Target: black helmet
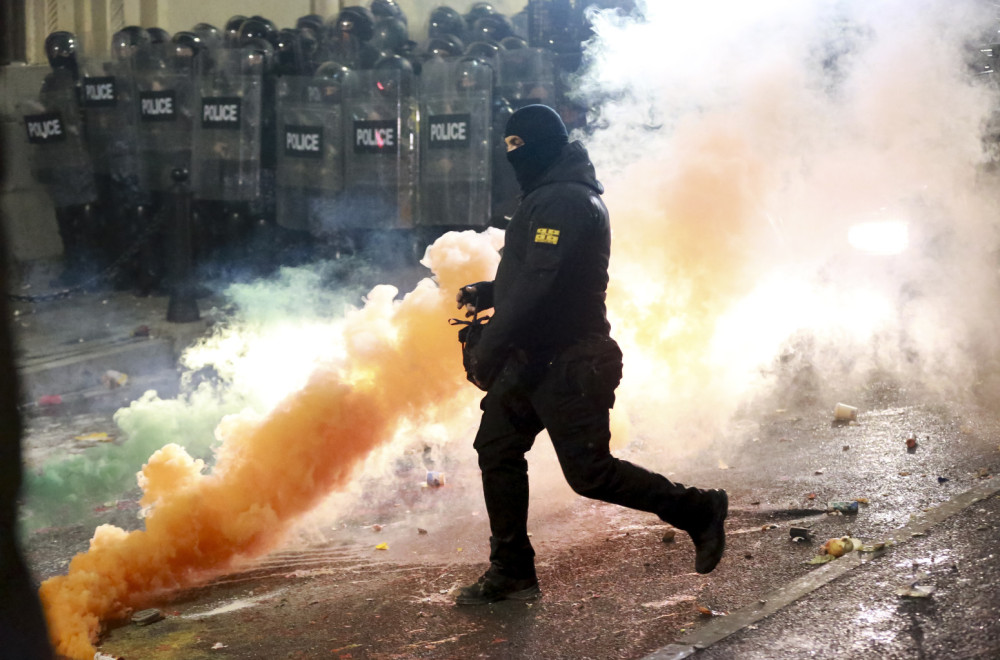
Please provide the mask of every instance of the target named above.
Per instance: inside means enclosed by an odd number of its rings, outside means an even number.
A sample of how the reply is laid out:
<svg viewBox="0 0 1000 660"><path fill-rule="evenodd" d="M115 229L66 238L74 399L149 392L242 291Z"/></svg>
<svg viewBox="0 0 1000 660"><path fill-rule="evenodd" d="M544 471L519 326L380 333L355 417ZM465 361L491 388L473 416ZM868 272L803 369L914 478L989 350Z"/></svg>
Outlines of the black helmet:
<svg viewBox="0 0 1000 660"><path fill-rule="evenodd" d="M370 5L370 10L376 20L384 18L394 18L400 20L405 24L408 22L406 16L394 0L371 0Z"/></svg>
<svg viewBox="0 0 1000 660"><path fill-rule="evenodd" d="M335 26L337 32L348 35L362 42L367 42L373 37L375 22L373 15L367 8L360 6L350 6L344 8L337 17Z"/></svg>
<svg viewBox="0 0 1000 660"><path fill-rule="evenodd" d="M432 38L450 34L461 39L465 39L466 26L464 21L460 14L453 8L446 6L439 6L431 12L429 20L428 32L428 36Z"/></svg>
<svg viewBox="0 0 1000 660"><path fill-rule="evenodd" d="M311 28L316 34L320 34L322 31L324 21L321 16L317 14L309 14L301 17L296 21L296 28L299 29L306 27Z"/></svg>
<svg viewBox="0 0 1000 660"><path fill-rule="evenodd" d="M113 34L111 42L111 52L114 59L120 60L136 58L141 58L148 53L151 42L149 33L143 28L136 26L127 26Z"/></svg>
<svg viewBox="0 0 1000 660"><path fill-rule="evenodd" d="M234 45L239 43L240 37L240 31L243 24L247 19L247 17L243 15L233 15L226 23L224 27L225 35L225 40L228 45Z"/></svg>
<svg viewBox="0 0 1000 660"><path fill-rule="evenodd" d="M171 48L168 51L171 62L175 69L188 71L193 68L194 59L205 47L200 38L194 31L179 31L174 34L170 41Z"/></svg>
<svg viewBox="0 0 1000 660"><path fill-rule="evenodd" d="M350 68L336 61L327 61L320 65L316 70L313 77L319 89L322 99L327 102L338 102L342 100L343 91L351 74Z"/></svg>
<svg viewBox="0 0 1000 660"><path fill-rule="evenodd" d="M379 59L374 65L376 86L379 91L385 94L393 94L398 93L404 96L412 94L412 87L413 67L408 60L398 55L389 55Z"/></svg>
<svg viewBox="0 0 1000 660"><path fill-rule="evenodd" d="M249 20L257 21L263 25L267 33L264 38L273 45L276 45L278 32L276 24L272 21L260 15L252 15Z"/></svg>
<svg viewBox="0 0 1000 660"><path fill-rule="evenodd" d="M498 13L491 3L487 2L475 2L464 16L467 27L471 29L478 20L487 16L494 15Z"/></svg>
<svg viewBox="0 0 1000 660"><path fill-rule="evenodd" d="M45 51L50 65L53 69L70 68L75 71L77 66L76 58L78 45L76 37L73 33L66 31L56 31L48 35L45 40Z"/></svg>
<svg viewBox="0 0 1000 660"><path fill-rule="evenodd" d="M465 47L461 40L450 34L432 38L428 41L425 47L425 57L449 57L463 54Z"/></svg>
<svg viewBox="0 0 1000 660"><path fill-rule="evenodd" d="M279 71L283 74L293 74L299 72L301 64L298 45L298 34L294 29L286 28L279 31L275 48L276 65Z"/></svg>
<svg viewBox="0 0 1000 660"><path fill-rule="evenodd" d="M491 14L477 20L474 24L470 32L470 40L480 40L499 43L504 39L514 35L514 29L509 19L501 14Z"/></svg>
<svg viewBox="0 0 1000 660"><path fill-rule="evenodd" d="M406 46L409 39L407 26L400 20L396 18L384 18L377 21L371 43L383 54L401 54L406 50Z"/></svg>
<svg viewBox="0 0 1000 660"><path fill-rule="evenodd" d="M528 48L529 46L526 40L517 36L510 36L501 40L499 44L502 49L506 51L510 51L524 49Z"/></svg>
<svg viewBox="0 0 1000 660"><path fill-rule="evenodd" d="M491 66L495 65L500 55L501 49L498 44L482 41L471 43L466 49L465 56L470 59L479 59Z"/></svg>
<svg viewBox="0 0 1000 660"><path fill-rule="evenodd" d="M257 18L252 17L244 21L239 30L239 45L244 46L249 44L252 39L261 39L273 44L276 39L272 32L270 27L263 21Z"/></svg>

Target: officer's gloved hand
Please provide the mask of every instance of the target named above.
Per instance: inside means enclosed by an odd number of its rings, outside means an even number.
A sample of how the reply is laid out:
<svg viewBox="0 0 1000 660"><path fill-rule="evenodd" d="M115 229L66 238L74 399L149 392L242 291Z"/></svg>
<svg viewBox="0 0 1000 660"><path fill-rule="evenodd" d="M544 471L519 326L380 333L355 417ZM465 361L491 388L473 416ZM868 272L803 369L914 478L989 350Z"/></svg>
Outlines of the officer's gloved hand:
<svg viewBox="0 0 1000 660"><path fill-rule="evenodd" d="M465 315L469 317L473 316L477 313L492 307L493 289L493 282L485 281L463 286L459 291L456 297L459 309L465 306L466 310Z"/></svg>

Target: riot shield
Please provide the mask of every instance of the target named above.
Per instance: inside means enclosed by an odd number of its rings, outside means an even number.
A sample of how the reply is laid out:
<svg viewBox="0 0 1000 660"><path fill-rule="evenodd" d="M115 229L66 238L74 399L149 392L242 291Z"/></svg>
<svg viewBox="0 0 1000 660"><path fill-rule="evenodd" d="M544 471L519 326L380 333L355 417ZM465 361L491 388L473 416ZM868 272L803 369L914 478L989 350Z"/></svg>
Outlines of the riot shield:
<svg viewBox="0 0 1000 660"><path fill-rule="evenodd" d="M148 180L140 152L139 106L136 82L135 61L127 59L108 61L88 59L83 61L83 76L81 81L80 102L83 110L88 148L108 208L114 209L143 207L149 203Z"/></svg>
<svg viewBox="0 0 1000 660"><path fill-rule="evenodd" d="M422 72L420 145L421 149L421 187L419 225L454 228L483 227L489 223L491 200L491 127L493 70L478 60L438 59L427 61Z"/></svg>
<svg viewBox="0 0 1000 660"><path fill-rule="evenodd" d="M166 192L172 184L171 172L177 168L191 169L193 119L195 96L193 72L169 54L176 45L167 43L152 46L158 53L153 57L157 65L137 71L136 82L140 121L140 143L143 162L149 189L155 192Z"/></svg>
<svg viewBox="0 0 1000 660"><path fill-rule="evenodd" d="M397 70L376 70L357 71L346 86L345 107L345 120L348 138L345 168L344 191L337 204L336 222L340 227L374 229L405 229L413 226L416 207L418 172L417 109L412 72Z"/></svg>
<svg viewBox="0 0 1000 660"><path fill-rule="evenodd" d="M508 101L514 110L530 104L542 104L557 108L557 80L553 52L539 48L523 48L512 50L505 50L500 53L498 93Z"/></svg>
<svg viewBox="0 0 1000 660"><path fill-rule="evenodd" d="M93 166L85 144L82 116L78 101L76 81L67 70L54 70L46 79L38 100L26 101L19 104L30 146L30 166L34 179L44 186L56 209L94 203L97 197Z"/></svg>
<svg viewBox="0 0 1000 660"><path fill-rule="evenodd" d="M258 197L260 188L262 59L258 53L242 48L224 48L215 53L212 58L196 58L194 137L192 159L192 186L196 199L227 202L248 202Z"/></svg>
<svg viewBox="0 0 1000 660"><path fill-rule="evenodd" d="M288 229L311 232L314 236L326 234L328 227L335 224L330 217L335 199L344 186L343 155L342 95L338 81L302 76L283 76L277 82L277 223Z"/></svg>

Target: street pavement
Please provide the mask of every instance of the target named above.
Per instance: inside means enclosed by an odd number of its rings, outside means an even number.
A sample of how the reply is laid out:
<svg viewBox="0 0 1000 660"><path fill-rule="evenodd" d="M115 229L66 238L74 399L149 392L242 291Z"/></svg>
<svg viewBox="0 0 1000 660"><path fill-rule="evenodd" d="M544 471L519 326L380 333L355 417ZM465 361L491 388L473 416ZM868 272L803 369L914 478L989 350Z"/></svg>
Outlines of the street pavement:
<svg viewBox="0 0 1000 660"><path fill-rule="evenodd" d="M651 516L577 498L568 491L534 493L531 524L543 596L535 603L502 603L480 608L455 608L450 593L484 571L489 532L484 509L467 505L478 497L478 472L464 464L455 466L444 488L417 488L423 476L420 465L399 466L397 491L364 493L336 522L291 540L283 549L202 586L151 602L166 618L145 627L116 621L104 633L99 650L114 657L137 658L719 658L828 658L844 653L871 658L1000 658L1000 576L996 560L1000 418L988 387L952 401L877 373L864 388L842 397L862 409L856 421L840 425L831 419L832 399L797 397L794 404L754 408L737 420L735 435L686 460L630 446L619 455L665 470L682 482L730 490L729 549L718 570L705 577L693 572L693 546L681 531L670 541L670 528ZM128 294L91 295L17 310L22 353L35 392L69 381L44 366L66 359L68 345L83 359L137 342L155 354L167 343L173 356L212 326L213 315L181 328L165 323L166 297L136 299ZM33 469L72 453L85 457L95 446L76 440L81 428L103 429L120 442L110 414L139 391L108 387L99 376L117 364L106 360L88 368L93 379L81 389L47 392L65 397L62 404L40 405L36 396L26 398L26 458ZM68 559L85 548L96 524L105 522L136 530L137 489L94 504L88 518L31 530L23 541L36 580L65 572ZM844 535L887 546L874 553L853 553L825 565L808 564L825 540ZM156 358L133 366L135 383L177 380L177 368ZM827 501L862 499L857 515L829 515ZM533 476L555 465L545 446L533 451ZM899 596L896 590L913 585L935 588L927 597ZM795 542L789 532L792 527L809 527L808 539ZM913 452L905 447L910 433L919 440Z"/></svg>

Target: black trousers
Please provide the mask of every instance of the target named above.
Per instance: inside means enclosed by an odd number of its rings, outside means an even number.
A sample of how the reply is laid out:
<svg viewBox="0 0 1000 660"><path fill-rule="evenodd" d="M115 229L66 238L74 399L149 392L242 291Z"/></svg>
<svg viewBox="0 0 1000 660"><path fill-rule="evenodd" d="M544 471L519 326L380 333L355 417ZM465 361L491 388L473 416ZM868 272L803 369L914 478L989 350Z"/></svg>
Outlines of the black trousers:
<svg viewBox="0 0 1000 660"><path fill-rule="evenodd" d="M534 552L527 535L529 491L528 467L525 455L542 429L547 429L566 480L576 493L590 498L656 514L659 518L683 530L697 529L707 513L702 490L683 486L634 464L614 457L610 451L609 409L613 406L614 393L622 374L621 351L609 337L593 337L560 353L552 360L536 366L524 359L510 358L480 404L484 414L474 444L478 454L491 530L491 566L502 574L516 578L535 578Z"/></svg>

